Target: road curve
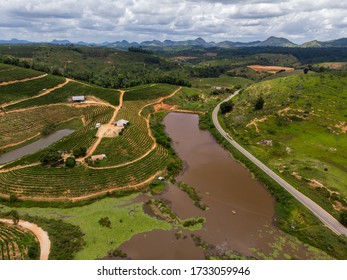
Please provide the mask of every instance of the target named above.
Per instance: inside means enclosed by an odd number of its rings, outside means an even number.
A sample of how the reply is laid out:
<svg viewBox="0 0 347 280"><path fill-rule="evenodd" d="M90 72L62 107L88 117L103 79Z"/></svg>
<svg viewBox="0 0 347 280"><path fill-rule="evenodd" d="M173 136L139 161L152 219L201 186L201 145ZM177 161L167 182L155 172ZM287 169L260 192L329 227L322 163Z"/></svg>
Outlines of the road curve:
<svg viewBox="0 0 347 280"><path fill-rule="evenodd" d="M236 91L236 92L223 101L217 105L213 111L212 115L212 119L215 126L221 135L232 145L244 155L261 169L269 176L279 184L307 208L318 218L322 221L325 226L326 226L338 235L343 235L347 236L347 228L345 227L326 211L321 207L309 198L300 192L278 175L240 145L226 133L219 123L218 118L218 112L222 103L228 100L237 95L240 91Z"/></svg>
<svg viewBox="0 0 347 280"><path fill-rule="evenodd" d="M37 238L39 242L40 246L40 260L48 260L50 252L51 243L47 232L35 224L20 220L18 224L18 225L31 231ZM8 223L9 224L13 224L13 221L10 219L0 219L0 222Z"/></svg>

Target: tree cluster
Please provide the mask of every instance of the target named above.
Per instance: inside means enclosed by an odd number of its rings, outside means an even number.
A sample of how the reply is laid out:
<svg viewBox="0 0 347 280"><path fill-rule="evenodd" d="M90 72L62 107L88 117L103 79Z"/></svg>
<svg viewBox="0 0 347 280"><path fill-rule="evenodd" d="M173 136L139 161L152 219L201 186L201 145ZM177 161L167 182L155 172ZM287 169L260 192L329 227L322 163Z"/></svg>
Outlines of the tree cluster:
<svg viewBox="0 0 347 280"><path fill-rule="evenodd" d="M221 104L220 107L221 113L224 114L228 113L232 111L234 107L234 104L232 100L228 100L230 101L227 101Z"/></svg>

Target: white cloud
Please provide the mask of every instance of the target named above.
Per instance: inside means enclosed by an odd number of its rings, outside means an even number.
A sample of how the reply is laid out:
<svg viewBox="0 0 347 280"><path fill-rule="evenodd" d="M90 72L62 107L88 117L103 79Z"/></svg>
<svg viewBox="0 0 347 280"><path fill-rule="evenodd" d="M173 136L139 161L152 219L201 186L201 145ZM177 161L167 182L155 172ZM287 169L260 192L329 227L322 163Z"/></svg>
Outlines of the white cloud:
<svg viewBox="0 0 347 280"><path fill-rule="evenodd" d="M89 0L0 0L0 39L10 39L14 37L42 41L54 38L75 41L83 40L90 42L111 41L125 39L135 41L158 39L172 39L176 40L191 39L201 36L208 40L220 41L228 39L246 41L250 40L263 39L270 35L287 37L300 42L313 39L326 40L346 36L347 15L347 2L331 0L203 0Z"/></svg>

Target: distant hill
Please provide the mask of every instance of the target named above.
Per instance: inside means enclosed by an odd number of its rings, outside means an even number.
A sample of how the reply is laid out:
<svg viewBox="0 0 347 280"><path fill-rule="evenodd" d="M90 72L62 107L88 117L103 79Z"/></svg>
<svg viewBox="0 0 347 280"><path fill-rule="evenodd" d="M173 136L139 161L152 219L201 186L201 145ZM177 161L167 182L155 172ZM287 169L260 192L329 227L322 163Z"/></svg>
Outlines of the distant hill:
<svg viewBox="0 0 347 280"><path fill-rule="evenodd" d="M207 47L233 48L248 47L300 47L305 48L314 47L318 48L339 47L347 47L347 38L343 38L327 41L321 41L315 40L304 43L300 45L296 44L285 38L271 36L263 41L242 42L224 41L216 43L214 42L207 42L202 38L200 37L194 40L177 41L167 40L162 41L156 40L148 41L144 41L140 43L134 42L129 42L125 40L113 42L93 43L79 42L73 43L68 40L57 40L55 39L50 42L30 42L30 41L14 39L10 40L0 40L0 44L27 44L40 43L60 45L69 45L71 44L85 46L100 46L117 48L122 49L126 49L129 47L136 47L140 46L147 47L173 47L178 46Z"/></svg>
<svg viewBox="0 0 347 280"><path fill-rule="evenodd" d="M343 38L334 40L329 41L325 41L325 42L315 40L313 41L307 42L301 45L301 47L347 47L347 38Z"/></svg>

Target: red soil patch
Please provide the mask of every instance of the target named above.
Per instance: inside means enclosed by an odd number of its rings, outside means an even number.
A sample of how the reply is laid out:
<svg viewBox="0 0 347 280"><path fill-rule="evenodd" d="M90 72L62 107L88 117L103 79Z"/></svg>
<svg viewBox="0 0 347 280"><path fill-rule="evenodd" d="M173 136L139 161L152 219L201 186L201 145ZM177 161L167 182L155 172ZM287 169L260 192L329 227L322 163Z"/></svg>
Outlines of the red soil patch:
<svg viewBox="0 0 347 280"><path fill-rule="evenodd" d="M166 104L164 103L160 103L155 105L154 106L155 113L156 112L163 110L166 111L170 111L176 106Z"/></svg>
<svg viewBox="0 0 347 280"><path fill-rule="evenodd" d="M173 60L180 61L186 61L195 59L198 57L190 56L176 56L178 57L174 57Z"/></svg>
<svg viewBox="0 0 347 280"><path fill-rule="evenodd" d="M294 71L295 69L293 68L277 66L272 66L254 65L249 65L247 67L257 72L265 72L274 74L279 72L282 71Z"/></svg>
<svg viewBox="0 0 347 280"><path fill-rule="evenodd" d="M219 54L215 53L206 53L205 56L208 57L215 57Z"/></svg>

